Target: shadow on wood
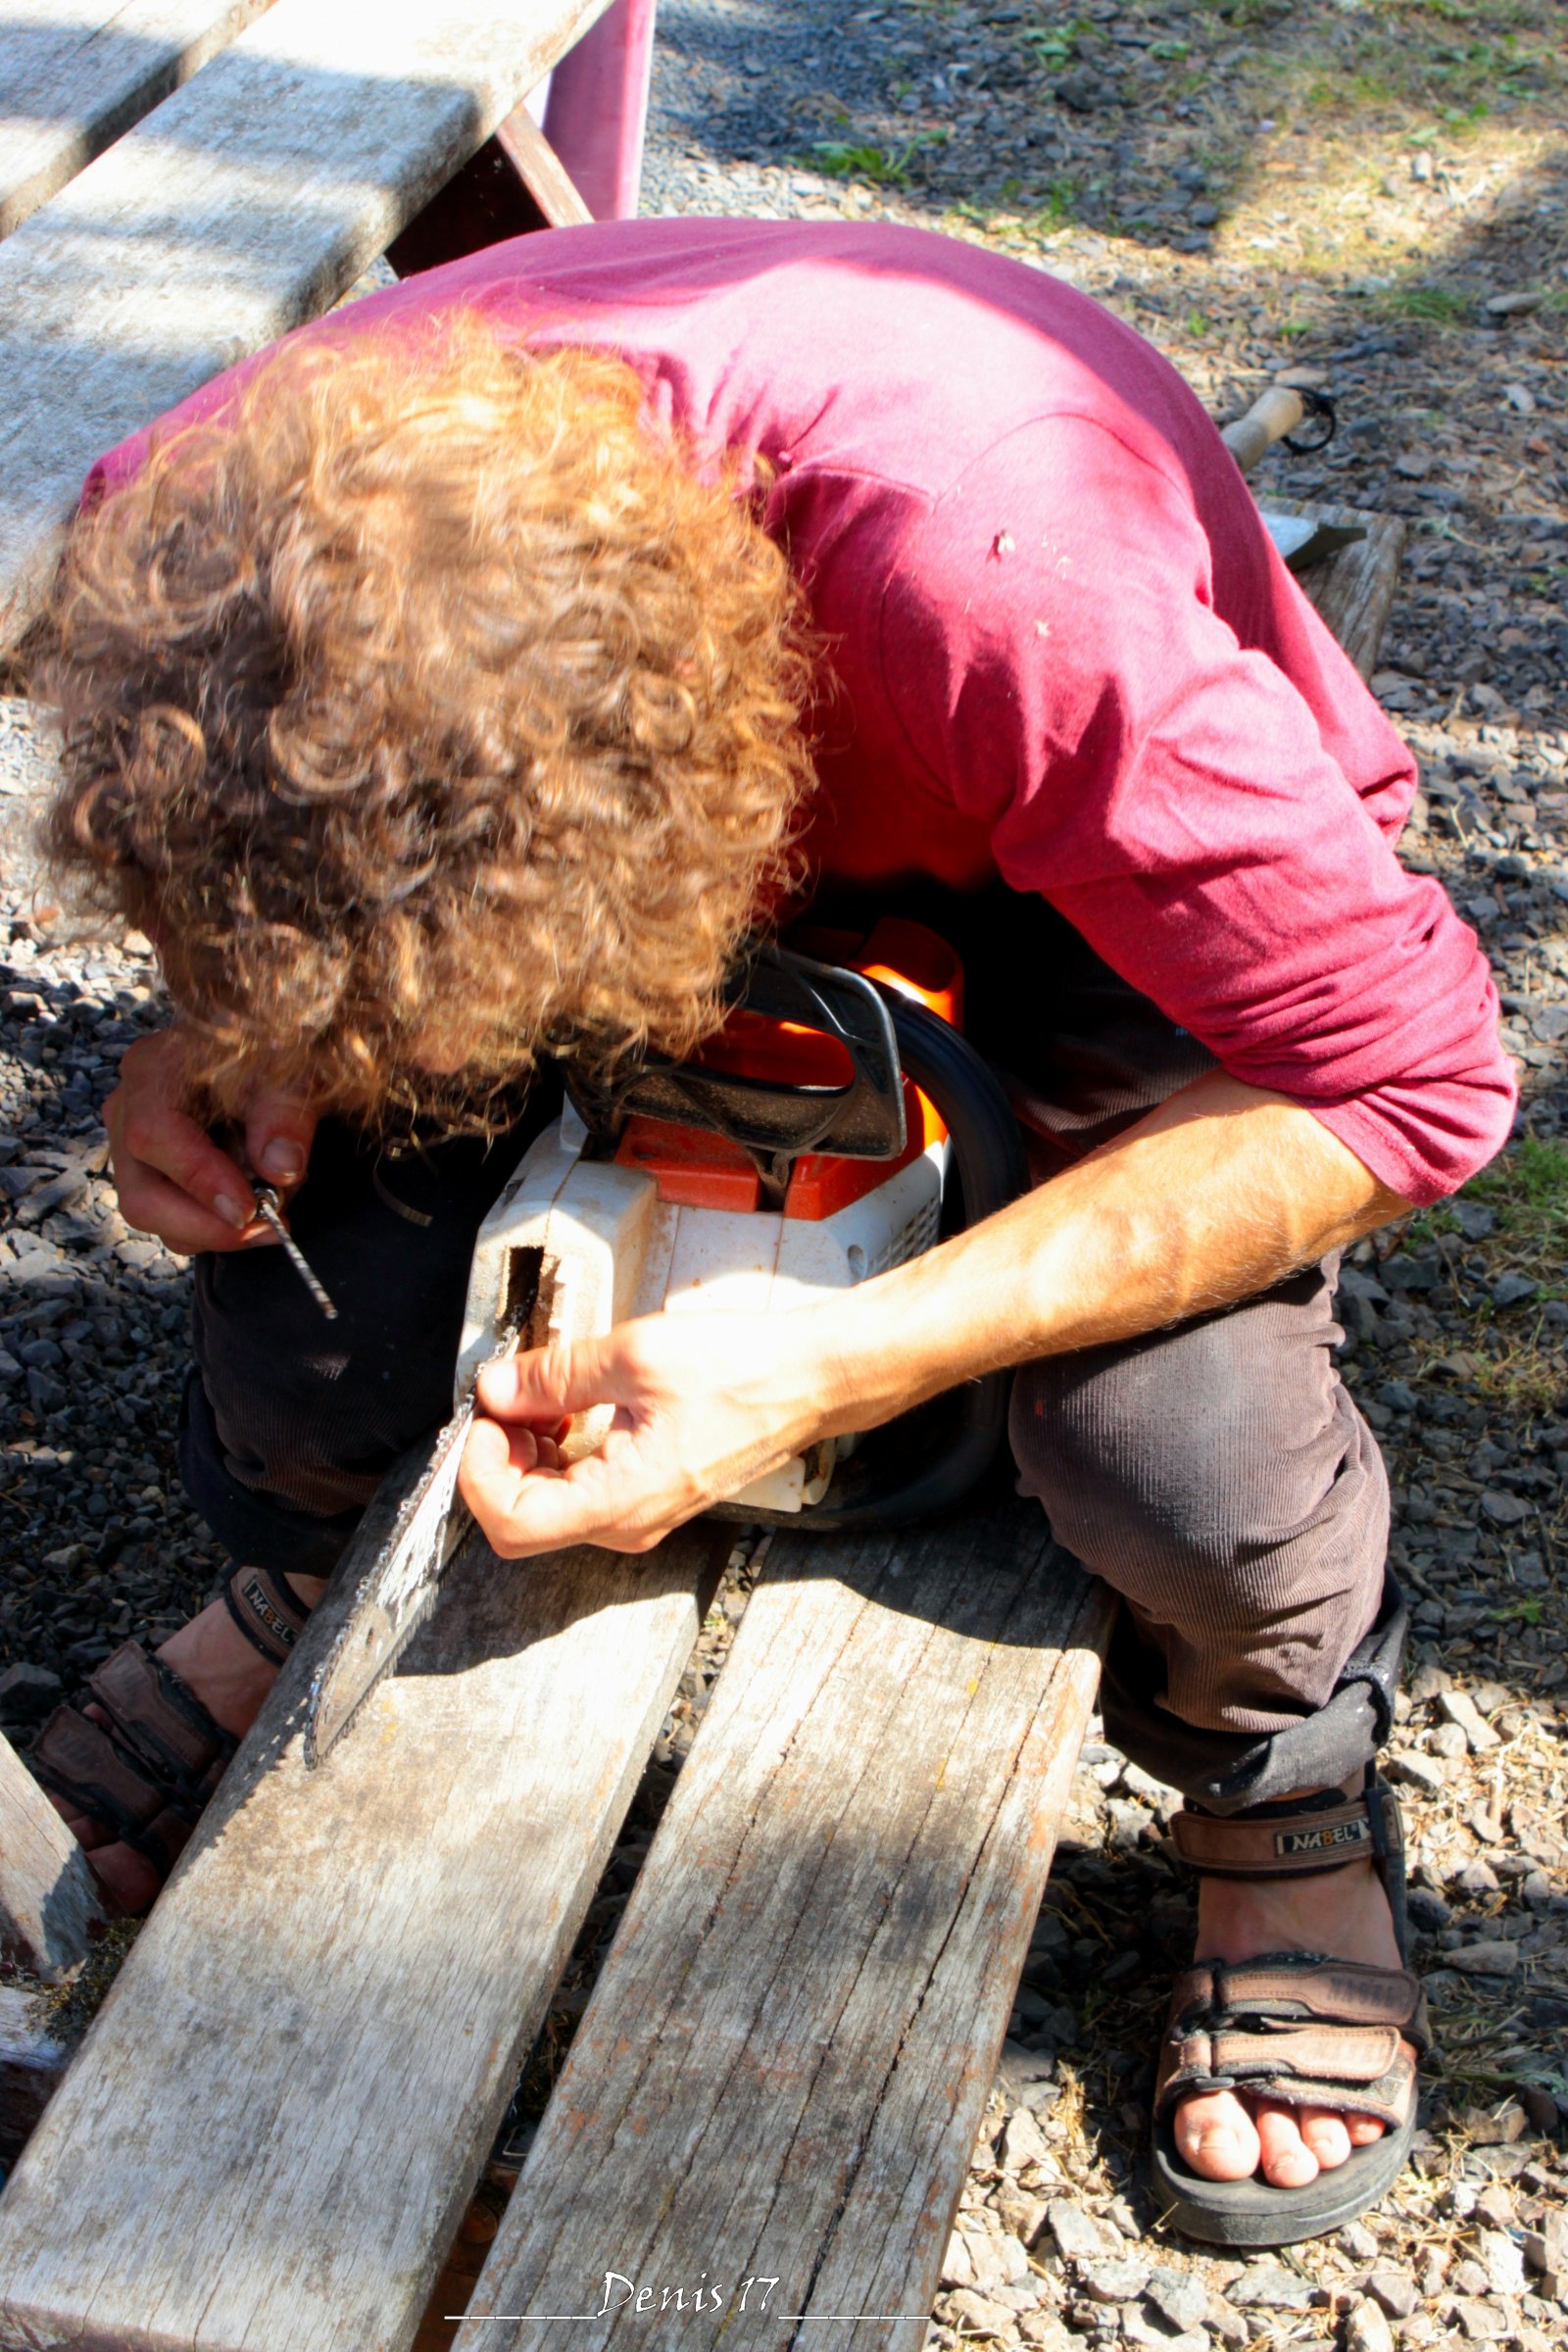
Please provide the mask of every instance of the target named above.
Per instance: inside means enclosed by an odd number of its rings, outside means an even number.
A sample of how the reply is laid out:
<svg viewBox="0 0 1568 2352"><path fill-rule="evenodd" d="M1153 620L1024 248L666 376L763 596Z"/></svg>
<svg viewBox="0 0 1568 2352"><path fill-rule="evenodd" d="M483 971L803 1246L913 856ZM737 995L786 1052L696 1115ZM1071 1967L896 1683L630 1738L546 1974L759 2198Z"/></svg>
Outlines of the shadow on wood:
<svg viewBox="0 0 1568 2352"><path fill-rule="evenodd" d="M686 1661L730 1536L710 1527L633 1562L586 1550L528 1565L501 1564L474 1539L454 1559L443 1604L409 1655L414 1670L382 1686L319 1772L305 1773L299 1726L307 1676L340 1617L344 1586L328 1590L0 2199L0 2344L66 2342L103 2352L355 2352L408 2344ZM373 1545L397 1497L382 1492L362 1538Z"/></svg>
<svg viewBox="0 0 1568 2352"><path fill-rule="evenodd" d="M1096 1688L1107 1599L1052 1542L1039 1508L1010 1500L935 1529L853 1540L778 1536L590 2002L457 2343L461 2352L635 2343L644 2352L688 2352L723 2340L751 2352L793 2342L803 2316L844 2315L832 2341L919 2346Z"/></svg>

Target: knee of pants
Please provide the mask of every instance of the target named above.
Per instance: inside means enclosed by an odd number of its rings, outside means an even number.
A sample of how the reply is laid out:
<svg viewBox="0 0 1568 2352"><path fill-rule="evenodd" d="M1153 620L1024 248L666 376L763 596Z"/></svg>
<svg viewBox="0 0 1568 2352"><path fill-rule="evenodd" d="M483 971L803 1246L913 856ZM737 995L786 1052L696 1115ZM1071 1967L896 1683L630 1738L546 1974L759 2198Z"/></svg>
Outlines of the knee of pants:
<svg viewBox="0 0 1568 2352"><path fill-rule="evenodd" d="M1357 1591L1381 1561L1387 1530L1387 1485L1375 1443L1335 1373L1329 1347L1336 1336L1323 1278L1314 1274L1246 1306L1136 1342L1024 1366L1014 1383L1010 1431L1023 1485L1042 1500L1058 1540L1117 1589L1151 1623L1237 1630L1296 1614L1308 1595Z"/></svg>
<svg viewBox="0 0 1568 2352"><path fill-rule="evenodd" d="M282 1278L282 1253L270 1251L267 1281L225 1269L215 1282L205 1265L199 1270L195 1324L197 1364L226 1471L246 1487L274 1494L295 1507L329 1515L365 1499L400 1450L449 1412L463 1293L432 1299L420 1285L412 1300L400 1300L394 1277L385 1307L356 1314L340 1339L337 1325L308 1326Z"/></svg>
<svg viewBox="0 0 1568 2352"><path fill-rule="evenodd" d="M449 1148L419 1194L416 1171L399 1178L417 1205L390 1195L373 1159L333 1135L319 1148L294 1222L297 1236L339 1311L327 1321L282 1251L270 1248L198 1259L194 1329L198 1372L225 1472L243 1486L305 1511L330 1515L365 1499L398 1451L448 1415L474 1232L516 1153L489 1155Z"/></svg>

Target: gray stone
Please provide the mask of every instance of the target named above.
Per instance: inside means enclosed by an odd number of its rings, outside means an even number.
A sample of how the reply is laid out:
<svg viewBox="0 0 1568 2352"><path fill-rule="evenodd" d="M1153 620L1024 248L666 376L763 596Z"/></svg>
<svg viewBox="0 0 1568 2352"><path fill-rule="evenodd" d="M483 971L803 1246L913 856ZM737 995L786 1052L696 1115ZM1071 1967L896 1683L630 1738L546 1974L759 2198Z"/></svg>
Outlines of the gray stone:
<svg viewBox="0 0 1568 2352"><path fill-rule="evenodd" d="M1209 2297L1207 2288L1195 2275L1160 2267L1152 2273L1144 2291L1148 2301L1179 2331L1194 2328L1205 2321Z"/></svg>
<svg viewBox="0 0 1568 2352"><path fill-rule="evenodd" d="M1568 2208L1558 2205L1547 2210L1538 2228L1527 2231L1523 2243L1524 2259L1533 2271L1540 2274L1568 2273Z"/></svg>
<svg viewBox="0 0 1568 2352"><path fill-rule="evenodd" d="M1134 2300L1144 2292L1152 2272L1148 2261L1137 2257L1124 2256L1119 2258L1087 2262L1079 2265L1079 2278L1085 2290L1095 2301L1108 2305L1119 2305Z"/></svg>
<svg viewBox="0 0 1568 2352"><path fill-rule="evenodd" d="M1441 1714L1463 1733L1471 1752L1479 1754L1494 1749L1500 1744L1500 1736L1480 1712L1470 1694L1456 1689L1446 1691L1439 1696L1438 1705Z"/></svg>
<svg viewBox="0 0 1568 2352"><path fill-rule="evenodd" d="M1525 2259L1521 2245L1504 2230L1492 2229L1482 2230L1479 2237L1479 2255L1487 2275L1490 2291L1495 2295L1516 2295L1523 2292L1525 2284Z"/></svg>
<svg viewBox="0 0 1568 2352"><path fill-rule="evenodd" d="M1031 2165L1051 2161L1051 2150L1028 2105L1020 2104L1009 2118L1001 2135L998 2148L999 2161L1004 2172L1016 2173Z"/></svg>
<svg viewBox="0 0 1568 2352"><path fill-rule="evenodd" d="M1229 2299L1240 2308L1300 2312L1311 2308L1312 2289L1307 2281L1279 2265L1259 2262L1250 2266L1228 2288Z"/></svg>
<svg viewBox="0 0 1568 2352"><path fill-rule="evenodd" d="M971 2288L962 2288L953 2293L949 2299L952 2311L966 2332L981 2335L1001 2335L1013 2326L1016 2316L1008 2305L995 2300Z"/></svg>
<svg viewBox="0 0 1568 2352"><path fill-rule="evenodd" d="M1081 2352L1081 2341L1054 2315L1037 2310L1020 2316L1017 2322L1017 2332L1023 2340L1036 2348L1036 2352Z"/></svg>
<svg viewBox="0 0 1568 2352"><path fill-rule="evenodd" d="M1027 2248L1032 2248L1046 2224L1047 2202L1043 2197L1023 2190L1006 2181L991 2201L1004 2227Z"/></svg>
<svg viewBox="0 0 1568 2352"><path fill-rule="evenodd" d="M1239 2352L1251 2342L1254 2330L1245 2314L1237 2309L1225 2296L1215 2293L1209 2296L1206 2324L1210 2333L1235 2352Z"/></svg>
<svg viewBox="0 0 1568 2352"><path fill-rule="evenodd" d="M1504 1527L1518 1525L1530 1516L1531 1506L1522 1498L1504 1490L1487 1489L1480 1497L1481 1510L1494 1524Z"/></svg>
<svg viewBox="0 0 1568 2352"><path fill-rule="evenodd" d="M1136 2243L1142 2239L1143 2231L1127 2198L1122 2194L1111 2199L1105 2209L1105 2221L1118 2231L1122 2239Z"/></svg>
<svg viewBox="0 0 1568 2352"><path fill-rule="evenodd" d="M1027 2255L1017 2239L1009 2233L976 2230L963 2232L971 2262L974 2284L985 2294L1016 2286L1030 2276Z"/></svg>
<svg viewBox="0 0 1568 2352"><path fill-rule="evenodd" d="M975 2276L969 2245L969 2233L956 2229L950 2238L939 2275L942 2285L957 2288L973 2286Z"/></svg>
<svg viewBox="0 0 1568 2352"><path fill-rule="evenodd" d="M1434 1933L1452 1924L1453 1913L1449 1904L1435 1890L1424 1887L1411 1887L1407 1893L1407 1905L1411 1919L1417 1928L1428 1933Z"/></svg>
<svg viewBox="0 0 1568 2352"><path fill-rule="evenodd" d="M1010 2038L1004 2042L998 2073L998 2084L1010 2105L1027 2107L1037 2114L1053 2105L1055 2094L1054 2079L1055 2063L1054 2050L1030 2048Z"/></svg>
<svg viewBox="0 0 1568 2352"><path fill-rule="evenodd" d="M1115 2230L1088 2213L1084 2207L1070 2199L1056 2198L1048 2203L1048 2221L1058 2250L1066 2260L1083 2261L1119 2257L1124 2242Z"/></svg>
<svg viewBox="0 0 1568 2352"><path fill-rule="evenodd" d="M1353 2305L1347 2319L1345 2338L1346 2352L1395 2352L1395 2337L1389 2319L1377 2301L1368 2295Z"/></svg>
<svg viewBox="0 0 1568 2352"><path fill-rule="evenodd" d="M1456 2297L1452 2306L1453 2314L1466 2340L1480 2342L1502 2341L1509 2332L1507 2318L1491 2303L1470 2297Z"/></svg>
<svg viewBox="0 0 1568 2352"><path fill-rule="evenodd" d="M1391 2319L1401 2320L1408 2318L1416 2309L1421 2299L1412 2277L1407 2272L1390 2267L1372 2270L1366 2281L1367 2291Z"/></svg>
<svg viewBox="0 0 1568 2352"><path fill-rule="evenodd" d="M1447 1965L1464 1974L1505 1978L1516 1973L1521 1962L1517 1945L1503 1938L1482 1940L1461 1946L1448 1956Z"/></svg>
<svg viewBox="0 0 1568 2352"><path fill-rule="evenodd" d="M1415 1749L1391 1753L1384 1763L1385 1776L1393 1785L1412 1787L1430 1797L1441 1793L1446 1786L1446 1777L1439 1763Z"/></svg>
<svg viewBox="0 0 1568 2352"><path fill-rule="evenodd" d="M1113 87L1100 75L1090 71L1075 71L1064 75L1056 82L1054 93L1061 102L1075 113L1088 114L1102 111L1116 103L1116 93Z"/></svg>
<svg viewBox="0 0 1568 2352"><path fill-rule="evenodd" d="M41 1721L64 1696L64 1685L60 1677L46 1669L26 1662L18 1662L0 1672L0 1719L19 1725Z"/></svg>

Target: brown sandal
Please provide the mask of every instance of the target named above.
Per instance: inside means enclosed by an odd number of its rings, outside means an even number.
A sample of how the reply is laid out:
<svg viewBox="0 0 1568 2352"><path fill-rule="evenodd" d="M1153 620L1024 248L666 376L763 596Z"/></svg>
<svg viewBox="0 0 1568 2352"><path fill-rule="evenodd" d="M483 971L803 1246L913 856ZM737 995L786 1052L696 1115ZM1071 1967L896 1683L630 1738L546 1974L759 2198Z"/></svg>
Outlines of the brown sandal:
<svg viewBox="0 0 1568 2352"><path fill-rule="evenodd" d="M27 1760L39 1783L74 1812L87 1816L110 1838L130 1845L166 1879L238 1745L172 1668L129 1640L93 1670L79 1703L57 1706L36 1738ZM223 1594L238 1627L273 1666L284 1663L310 1613L281 1577L243 1566L232 1575Z"/></svg>
<svg viewBox="0 0 1568 2352"><path fill-rule="evenodd" d="M1251 2247L1294 2243L1340 2228L1383 2197L1405 2165L1416 2129L1414 2062L1403 2042L1423 2054L1432 2046L1424 1996L1414 1973L1301 1952L1283 1952L1233 1965L1205 1960L1181 1973L1173 1986L1154 2097L1153 2182L1168 2217L1184 2233L1211 2243ZM1373 1860L1389 1895L1401 1960L1406 1952L1402 1822L1396 1798L1369 1766L1361 1792L1261 1806L1224 1819L1184 1808L1171 1823L1178 1855L1200 1875L1268 1879L1324 1872L1364 1855ZM1318 2106L1374 2117L1386 2126L1383 2135L1301 2188L1282 2188L1257 2179L1212 2182L1191 2170L1176 2147L1175 2107L1190 2094L1240 2088L1292 2106Z"/></svg>

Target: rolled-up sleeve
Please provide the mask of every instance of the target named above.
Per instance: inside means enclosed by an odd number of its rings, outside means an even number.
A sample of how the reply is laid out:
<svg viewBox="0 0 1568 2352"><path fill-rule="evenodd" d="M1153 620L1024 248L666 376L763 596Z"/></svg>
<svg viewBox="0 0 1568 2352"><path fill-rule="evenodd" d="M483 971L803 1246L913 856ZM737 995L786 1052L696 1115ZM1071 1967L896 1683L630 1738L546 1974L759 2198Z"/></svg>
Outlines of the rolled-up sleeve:
<svg viewBox="0 0 1568 2352"><path fill-rule="evenodd" d="M910 529L888 579L882 610L883 676L909 746L933 784L987 823L1002 878L1047 897L1112 967L1201 1042L1235 1078L1299 1101L1396 1193L1424 1203L1454 1190L1490 1158L1508 1135L1516 1089L1497 1036L1497 1000L1482 951L1437 882L1402 869L1367 803L1386 808L1405 754L1368 700L1366 741L1390 747L1391 772L1351 784L1306 700L1268 653L1247 646L1213 609L1211 547L1183 482L1088 418L1049 417L997 447ZM1336 693L1365 696L1348 663ZM1275 593L1298 593L1281 571Z"/></svg>

